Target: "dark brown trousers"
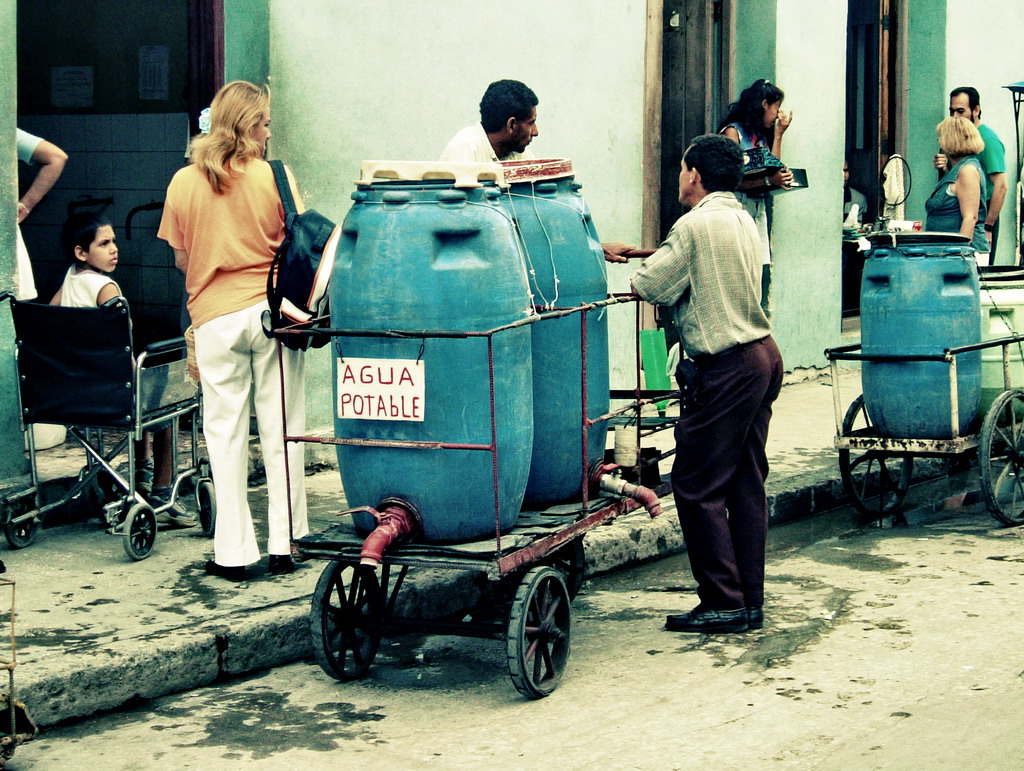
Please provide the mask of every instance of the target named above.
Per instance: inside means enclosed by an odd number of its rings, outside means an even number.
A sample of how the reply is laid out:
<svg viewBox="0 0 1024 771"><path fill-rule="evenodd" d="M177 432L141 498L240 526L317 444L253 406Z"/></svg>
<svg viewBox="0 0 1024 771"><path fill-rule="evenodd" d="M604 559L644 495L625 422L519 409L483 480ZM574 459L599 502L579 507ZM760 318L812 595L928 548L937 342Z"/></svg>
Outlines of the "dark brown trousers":
<svg viewBox="0 0 1024 771"><path fill-rule="evenodd" d="M768 466L765 449L773 403L781 389L783 366L781 356L771 336L697 361L699 377L694 399L683 408L675 433L677 452L671 475L677 509L701 606L718 610L762 606L768 513L765 488Z"/></svg>

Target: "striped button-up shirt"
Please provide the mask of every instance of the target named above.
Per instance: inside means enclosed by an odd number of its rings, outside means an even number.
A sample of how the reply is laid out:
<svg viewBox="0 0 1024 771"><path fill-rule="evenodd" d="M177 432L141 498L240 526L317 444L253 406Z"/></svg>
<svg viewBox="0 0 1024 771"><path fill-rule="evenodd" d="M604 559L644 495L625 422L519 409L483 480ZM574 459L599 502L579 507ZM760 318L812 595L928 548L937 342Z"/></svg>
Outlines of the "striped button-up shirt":
<svg viewBox="0 0 1024 771"><path fill-rule="evenodd" d="M769 321L760 306L761 266L761 245L755 224L731 192L714 192L709 194L674 224L663 244L632 276L634 291L651 304L672 307L684 349L690 357L719 353L740 344L762 339L771 333Z"/></svg>

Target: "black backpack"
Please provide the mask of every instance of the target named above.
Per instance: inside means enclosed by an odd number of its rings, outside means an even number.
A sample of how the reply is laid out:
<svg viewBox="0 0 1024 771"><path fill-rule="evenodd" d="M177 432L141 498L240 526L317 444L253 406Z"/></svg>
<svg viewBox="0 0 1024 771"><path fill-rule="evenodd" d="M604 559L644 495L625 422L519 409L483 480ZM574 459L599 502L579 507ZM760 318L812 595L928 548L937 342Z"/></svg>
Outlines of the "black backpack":
<svg viewBox="0 0 1024 771"><path fill-rule="evenodd" d="M340 236L340 227L314 210L307 210L301 214L297 212L283 163L278 160L270 161L285 214L285 236L273 259L267 278L267 296L270 308L268 317L264 317L264 328L269 337L272 330L299 324L311 329L329 327L329 287L335 253ZM328 335L297 335L285 334L280 336L283 344L290 349L305 350L310 347L321 347L328 342Z"/></svg>

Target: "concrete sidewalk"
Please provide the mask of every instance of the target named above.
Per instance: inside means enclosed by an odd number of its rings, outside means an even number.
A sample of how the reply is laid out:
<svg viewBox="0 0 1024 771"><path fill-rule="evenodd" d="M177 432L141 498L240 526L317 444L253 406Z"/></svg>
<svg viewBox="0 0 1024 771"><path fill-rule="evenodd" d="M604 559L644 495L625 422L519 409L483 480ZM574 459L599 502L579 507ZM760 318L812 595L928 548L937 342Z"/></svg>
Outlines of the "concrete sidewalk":
<svg viewBox="0 0 1024 771"><path fill-rule="evenodd" d="M310 656L309 598L325 562L305 562L292 575L273 577L266 574L266 556L245 583L235 584L204 575L203 564L212 554L212 543L193 530L160 531L151 557L138 563L128 560L118 538L105 535L97 519L47 528L29 548L0 554L17 585L16 612L17 655L16 692L42 726L118 707L137 698L150 698ZM772 468L769 483L772 523L785 522L833 509L845 502L832 443L835 430L831 386L827 378L786 386L776 404L768 448ZM642 510L588 532L585 543L589 573L604 572L682 550L682 542L670 498L664 516L652 522ZM336 469L307 475L312 530L326 528L345 505ZM428 603L473 587L468 574L431 570L409 575L418 596ZM859 394L859 374L853 371L842 378L843 405ZM81 465L61 449L53 453L53 465L69 474ZM265 488L252 488L250 500L257 518L265 511ZM657 443L671 445L670 431Z"/></svg>

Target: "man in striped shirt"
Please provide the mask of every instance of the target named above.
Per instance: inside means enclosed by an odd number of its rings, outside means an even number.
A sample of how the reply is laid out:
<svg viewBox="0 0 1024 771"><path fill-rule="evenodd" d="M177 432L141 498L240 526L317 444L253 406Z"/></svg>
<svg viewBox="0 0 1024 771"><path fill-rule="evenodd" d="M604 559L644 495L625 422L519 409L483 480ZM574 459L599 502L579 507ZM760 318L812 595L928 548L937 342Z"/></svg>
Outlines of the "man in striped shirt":
<svg viewBox="0 0 1024 771"><path fill-rule="evenodd" d="M679 184L679 201L690 209L673 226L664 243L632 277L633 290L650 303L671 308L686 355L695 363L696 383L682 407L676 430L677 453L670 477L700 603L688 613L668 616L666 628L672 631L713 633L740 632L763 627L763 586L768 511L764 485L768 470L765 448L772 405L781 388L783 363L760 303L761 245L755 224L733 195L742 175L743 156L737 144L719 134L697 137L683 154Z"/></svg>

